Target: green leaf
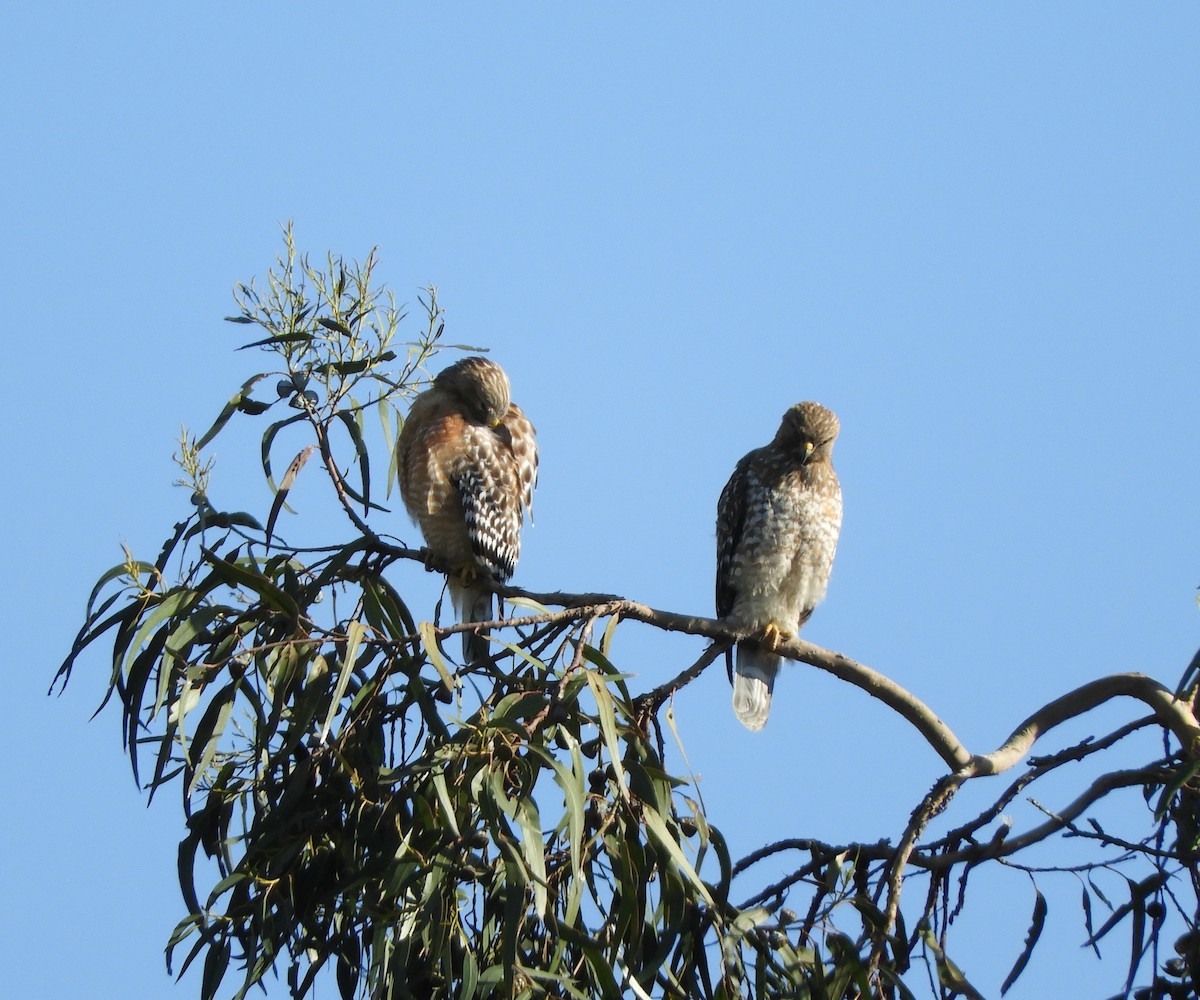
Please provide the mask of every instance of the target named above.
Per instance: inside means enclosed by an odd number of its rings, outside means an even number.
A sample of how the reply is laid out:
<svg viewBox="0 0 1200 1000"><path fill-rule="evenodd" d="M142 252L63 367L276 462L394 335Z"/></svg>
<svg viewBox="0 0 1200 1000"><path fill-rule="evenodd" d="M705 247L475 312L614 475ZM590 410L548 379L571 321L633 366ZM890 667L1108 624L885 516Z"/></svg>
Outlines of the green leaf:
<svg viewBox="0 0 1200 1000"><path fill-rule="evenodd" d="M193 793L213 759L219 746L220 740L233 708L239 682L233 681L223 687L213 698L196 727L192 743L192 750L198 744L203 748L195 766L194 773L187 790L189 796ZM194 758L194 753L188 754L185 748L187 756Z"/></svg>
<svg viewBox="0 0 1200 1000"><path fill-rule="evenodd" d="M1000 990L1002 997L1016 981L1025 968L1036 944L1040 937L1043 929L1048 908L1045 898L1035 885L1035 902L1030 926L1027 933L1023 950L1002 985Z"/></svg>
<svg viewBox="0 0 1200 1000"><path fill-rule="evenodd" d="M265 542L268 546L272 537L275 524L281 509L284 505L288 494L301 470L316 449L316 445L309 445L300 451L291 462L275 495L269 514L265 531Z"/></svg>
<svg viewBox="0 0 1200 1000"><path fill-rule="evenodd" d="M313 338L312 334L297 332L277 335L243 345L237 349L238 351L255 347L270 346L281 344L301 342L311 342Z"/></svg>
<svg viewBox="0 0 1200 1000"><path fill-rule="evenodd" d="M431 622L423 621L418 624L417 629L429 659L439 674L447 691L452 693L455 689L455 680L453 672L447 667L446 662L438 644L435 627Z"/></svg>
<svg viewBox="0 0 1200 1000"><path fill-rule="evenodd" d="M939 982L943 987L970 1000L983 1000L982 996L968 981L956 964L945 955L931 929L927 925L922 932L922 939L926 947L934 955Z"/></svg>
<svg viewBox="0 0 1200 1000"><path fill-rule="evenodd" d="M611 615L609 621L602 635L599 645L599 650L604 657L607 658L611 655L611 648L616 628L620 620L619 615Z"/></svg>
<svg viewBox="0 0 1200 1000"><path fill-rule="evenodd" d="M1130 907L1132 913L1131 930L1130 963L1125 986L1126 996L1131 990L1145 951L1146 945L1145 936L1146 910L1145 898L1148 892L1142 886L1127 878L1131 896Z"/></svg>
<svg viewBox="0 0 1200 1000"><path fill-rule="evenodd" d="M1092 909L1091 898L1085 884L1082 888L1082 906L1085 918L1085 929L1088 935L1088 939L1087 943L1091 946L1097 958L1101 958L1100 952L1096 942L1093 927Z"/></svg>
<svg viewBox="0 0 1200 1000"><path fill-rule="evenodd" d="M583 852L586 806L585 791L587 779L582 767L582 759L578 756L577 743L570 734L564 734L571 747L573 761L578 761L579 767L575 772L570 771L544 747L533 745L528 746L528 753L537 756L552 769L556 781L563 793L567 812L568 840L573 877L577 879L582 878Z"/></svg>
<svg viewBox="0 0 1200 1000"><path fill-rule="evenodd" d="M650 804L642 802L642 819L653 840L672 857L675 863L688 879L707 906L713 906L714 902L708 888L700 878L661 816Z"/></svg>
<svg viewBox="0 0 1200 1000"><path fill-rule="evenodd" d="M367 577L361 581L365 618L382 633L394 637L409 635L417 631L412 615L396 590L383 577ZM331 561L331 565L345 556L346 561L358 550L353 547L349 547ZM324 586L328 581L326 577L327 568L319 582Z"/></svg>
<svg viewBox="0 0 1200 1000"><path fill-rule="evenodd" d="M140 618L138 630L132 639L124 647L124 657L122 662L121 675L127 676L133 659L141 649L143 644L162 623L173 616L187 614L201 597L198 592L185 588L180 588L169 592L156 602L152 598L145 606L152 606L154 610ZM155 706L155 714L162 706L161 699Z"/></svg>
<svg viewBox="0 0 1200 1000"><path fill-rule="evenodd" d="M1101 927L1085 941L1085 945L1093 946L1132 912L1141 911L1144 917L1145 897L1157 892L1169 878L1169 874L1165 872L1158 872L1139 883L1126 878L1130 891L1130 901L1117 907ZM1112 905L1103 896L1094 882L1090 882L1093 889L1107 905Z"/></svg>
<svg viewBox="0 0 1200 1000"><path fill-rule="evenodd" d="M267 373L260 373L245 381L240 390L229 399L210 428L196 443L196 449L201 450L218 434L233 414L237 412L247 397L248 391L260 380L265 377Z"/></svg>
<svg viewBox="0 0 1200 1000"><path fill-rule="evenodd" d="M275 493L276 488L271 470L270 450L275 437L279 431L305 418L305 414L301 413L271 424L264 433L260 447L262 467L270 488Z"/></svg>
<svg viewBox="0 0 1200 1000"><path fill-rule="evenodd" d="M211 1000L215 996L226 971L230 957L230 947L227 940L223 939L210 945L205 961L201 986L201 1000Z"/></svg>
<svg viewBox="0 0 1200 1000"><path fill-rule="evenodd" d="M348 337L352 336L352 332L347 326L333 318L327 317L319 317L316 322L324 328L341 334Z"/></svg>
<svg viewBox="0 0 1200 1000"><path fill-rule="evenodd" d="M479 982L479 968L474 951L468 947L464 949L461 987L459 994L459 1000L473 1000L476 994Z"/></svg>
<svg viewBox="0 0 1200 1000"><path fill-rule="evenodd" d="M615 714L612 697L603 678L591 670L585 670L586 678L597 704L598 716L602 737L608 749L611 763L615 771L617 787L622 798L628 798L628 790L626 784L626 776L619 747Z"/></svg>
<svg viewBox="0 0 1200 1000"><path fill-rule="evenodd" d="M1162 821L1167 814L1177 794L1200 770L1200 761L1193 761L1177 766L1170 780L1163 788L1154 809L1154 816L1156 821Z"/></svg>
<svg viewBox="0 0 1200 1000"><path fill-rule="evenodd" d="M341 665L335 690L325 719L320 731L319 742L324 745L330 731L334 719L338 713L351 677L365 631L364 625L359 620L353 620L347 625L345 651L341 659Z"/></svg>
<svg viewBox="0 0 1200 1000"><path fill-rule="evenodd" d="M462 837L457 820L456 812L451 802L449 792L444 773L439 770L432 774L431 779L437 798L443 809L444 821L456 838Z"/></svg>
<svg viewBox="0 0 1200 1000"><path fill-rule="evenodd" d="M359 425L354 415L341 409L335 415L340 419L347 430L354 445L360 471L361 485L361 494L351 490L348 484L343 483L347 490L354 499L366 507L370 504L369 496L370 492L370 475L369 454Z"/></svg>
<svg viewBox="0 0 1200 1000"><path fill-rule="evenodd" d="M260 415L270 409L271 403L259 400L247 399L243 399L237 406L237 411L253 416Z"/></svg>
<svg viewBox="0 0 1200 1000"><path fill-rule="evenodd" d="M300 610L294 599L260 573L248 569L220 556L205 546L201 546L201 550L217 576L229 586L248 590L258 595L262 602L272 609L283 614L292 621L297 621L300 616Z"/></svg>
<svg viewBox="0 0 1200 1000"><path fill-rule="evenodd" d="M356 361L336 362L329 366L330 370L340 375L350 375L359 374L377 365L386 363L395 359L396 355L394 351L388 350L377 356L365 358Z"/></svg>
<svg viewBox="0 0 1200 1000"><path fill-rule="evenodd" d="M535 911L540 919L544 919L548 905L544 844L539 812L532 798L525 797L520 800L516 809L516 818L522 832L520 844L533 885Z"/></svg>

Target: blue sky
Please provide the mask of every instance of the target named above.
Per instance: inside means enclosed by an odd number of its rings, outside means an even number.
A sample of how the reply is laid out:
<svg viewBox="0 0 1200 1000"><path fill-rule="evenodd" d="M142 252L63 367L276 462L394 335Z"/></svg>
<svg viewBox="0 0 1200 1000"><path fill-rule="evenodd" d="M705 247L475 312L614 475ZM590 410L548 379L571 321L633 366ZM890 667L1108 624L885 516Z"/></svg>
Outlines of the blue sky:
<svg viewBox="0 0 1200 1000"><path fill-rule="evenodd" d="M828 597L805 634L887 673L931 704L972 750L992 750L1031 709L1100 674L1139 669L1172 684L1197 647L1200 318L1200 8L1182 3L875 4L346 5L22 5L5 13L0 169L11 417L2 505L13 683L5 735L1 958L14 996L195 996L195 979L173 988L162 970L161 949L182 908L173 880L178 801L166 794L147 811L130 778L112 711L88 723L108 673L100 655L53 701L43 693L78 624L91 582L120 557L119 542L149 552L187 504L169 459L180 423L202 429L261 358L233 353L243 329L224 324L233 283L266 272L289 218L304 249L361 257L378 244L383 279L414 308L420 286L438 284L450 340L489 346L539 430L543 475L516 582L535 590L612 590L666 609L708 614L712 604L713 506L737 458L769 439L788 404L816 398L840 413L843 431L834 456L847 500L843 536ZM936 756L882 707L809 668L793 667L781 678L770 725L758 736L740 730L719 668L680 697L677 716L713 818L742 849L791 833L868 840L899 836L910 809L940 773ZM1051 898L1050 935L1012 996L1108 995L1120 985L1123 955L1104 970L1083 950L1075 883ZM964 915L957 948L977 986L992 996L1019 949L1033 896L1026 883L1002 881ZM650 686L692 661L700 646L624 628L616 651ZM1050 750L1130 718L1138 709L1116 705L1048 742ZM217 475L240 460L219 445Z"/></svg>

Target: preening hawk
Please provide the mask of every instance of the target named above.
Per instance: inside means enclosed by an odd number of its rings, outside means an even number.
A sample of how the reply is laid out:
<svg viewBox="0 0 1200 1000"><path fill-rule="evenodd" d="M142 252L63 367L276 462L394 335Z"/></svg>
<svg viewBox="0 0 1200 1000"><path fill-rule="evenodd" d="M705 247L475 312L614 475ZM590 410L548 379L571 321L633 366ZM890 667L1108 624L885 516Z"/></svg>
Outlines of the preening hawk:
<svg viewBox="0 0 1200 1000"><path fill-rule="evenodd" d="M803 626L826 592L842 519L842 494L831 460L832 447L840 429L836 414L816 402L802 402L788 409L772 442L743 456L720 495L717 512L716 608L719 617L760 636L736 644L736 664L732 673L734 714L750 729L758 732L767 722L775 678L783 661L772 649Z"/></svg>
<svg viewBox="0 0 1200 1000"><path fill-rule="evenodd" d="M506 583L514 572L520 550L520 534L525 512L532 509L532 493L537 480L538 456L534 426L510 399L510 382L500 365L476 355L462 359L436 375L431 388L414 399L397 443L399 489L407 510L419 527L433 558L451 568L448 587L461 622L481 622L493 619L492 593L477 584L480 577ZM487 632L463 633L463 660L472 665L489 658Z"/></svg>

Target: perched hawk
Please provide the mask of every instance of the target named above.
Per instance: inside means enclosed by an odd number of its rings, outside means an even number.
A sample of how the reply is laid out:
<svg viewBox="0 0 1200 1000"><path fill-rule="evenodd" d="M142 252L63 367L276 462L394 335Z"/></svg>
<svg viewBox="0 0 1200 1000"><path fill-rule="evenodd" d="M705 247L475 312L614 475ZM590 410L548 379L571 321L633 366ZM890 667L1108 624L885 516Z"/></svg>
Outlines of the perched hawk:
<svg viewBox="0 0 1200 1000"><path fill-rule="evenodd" d="M420 529L433 558L451 567L450 593L461 622L489 621L493 618L492 594L477 584L480 577L506 583L514 571L520 552L520 533L525 512L530 510L537 476L538 456L534 428L518 406L511 403L509 380L500 366L482 357L466 357L441 372L413 402L397 443L398 483L407 510ZM489 658L487 632L463 633L464 661L472 665Z"/></svg>
<svg viewBox="0 0 1200 1000"><path fill-rule="evenodd" d="M772 649L803 626L826 591L842 520L842 495L831 461L831 449L840 429L836 415L816 402L802 402L788 409L772 442L747 454L739 462L719 498L717 513L716 609L720 618L761 636L736 644L736 667L732 674L734 710L741 723L756 732L767 722L775 678L782 660Z"/></svg>

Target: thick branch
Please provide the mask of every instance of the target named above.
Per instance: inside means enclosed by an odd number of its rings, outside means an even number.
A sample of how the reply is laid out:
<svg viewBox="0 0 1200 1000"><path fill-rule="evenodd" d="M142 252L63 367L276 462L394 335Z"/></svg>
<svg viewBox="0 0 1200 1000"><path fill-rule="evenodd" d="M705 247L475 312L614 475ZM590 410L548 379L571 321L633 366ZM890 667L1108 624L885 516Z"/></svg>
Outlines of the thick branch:
<svg viewBox="0 0 1200 1000"><path fill-rule="evenodd" d="M913 725L951 769L958 770L971 762L971 755L954 734L930 708L909 692L881 674L845 656L794 637L776 649L781 656L817 667L859 688L894 710ZM542 605L574 610L579 618L614 615L665 630L710 638L724 646L745 638L747 633L720 620L665 611L609 594L577 594L562 592L539 593L508 586L494 585L493 591L504 598L522 598ZM390 556L428 563L427 551L383 546ZM692 678L686 671L678 686Z"/></svg>
<svg viewBox="0 0 1200 1000"><path fill-rule="evenodd" d="M972 762L973 777L998 773L1010 768L1025 756L1038 738L1065 721L1079 716L1111 699L1122 696L1135 698L1151 708L1159 722L1176 736L1187 756L1194 759L1200 752L1200 729L1190 703L1179 699L1159 682L1141 673L1126 673L1105 677L1088 683L1064 695L1036 711L1017 727L1005 743L990 754L975 757Z"/></svg>
<svg viewBox="0 0 1200 1000"><path fill-rule="evenodd" d="M990 754L972 755L949 727L924 702L882 674L835 651L828 650L796 637L776 647L779 655L817 667L866 692L911 723L949 767L964 780L1004 772L1023 759L1040 736L1070 718L1076 717L1117 696L1137 698L1152 709L1158 721L1176 736L1190 758L1200 755L1200 729L1190 703L1179 699L1166 687L1146 675L1135 673L1113 675L1082 686L1035 711L1012 734L1004 744ZM669 612L610 594L527 591L516 587L492 585L494 592L505 598L520 598L574 612L570 615L552 615L554 619L618 616L665 630L706 637L723 646L747 637L745 632L717 619ZM380 544L383 552L390 557L414 560L429 566L428 552ZM715 656L703 659L666 685L671 691L694 678ZM662 692L661 688L648 693L648 697Z"/></svg>

